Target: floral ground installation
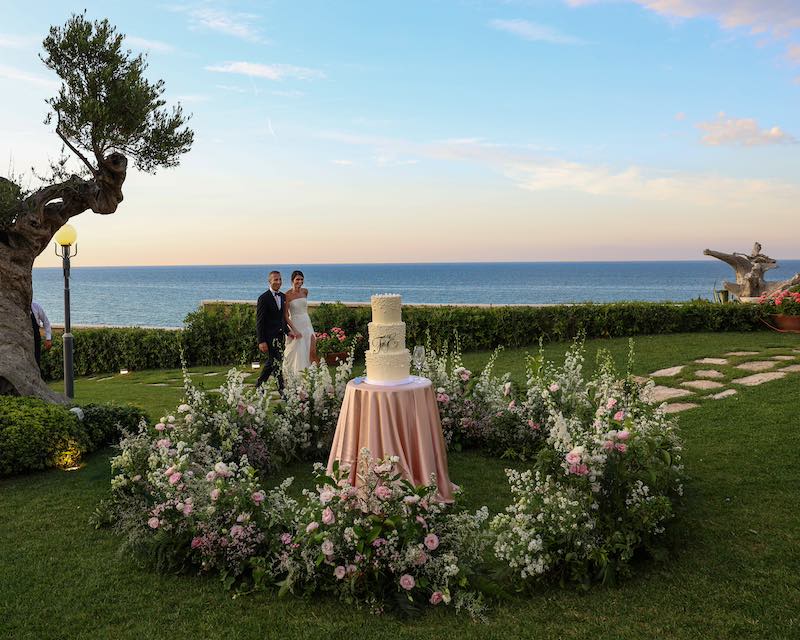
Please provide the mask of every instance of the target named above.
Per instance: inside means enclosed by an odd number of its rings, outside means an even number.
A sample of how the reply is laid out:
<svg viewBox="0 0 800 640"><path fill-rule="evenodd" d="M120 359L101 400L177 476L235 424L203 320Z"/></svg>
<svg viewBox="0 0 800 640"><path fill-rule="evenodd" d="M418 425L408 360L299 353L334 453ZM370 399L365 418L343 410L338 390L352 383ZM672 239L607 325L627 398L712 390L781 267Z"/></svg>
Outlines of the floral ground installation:
<svg viewBox="0 0 800 640"><path fill-rule="evenodd" d="M555 580L587 587L594 581L611 582L630 571L630 562L639 551L663 558L666 526L682 493L681 448L672 417L647 401L653 384L640 385L630 375L620 378L606 354L592 379L583 376L583 344L573 346L561 368L531 356L526 384L517 390L507 376L493 375L494 357L478 377L463 367L458 349L429 354L422 372L434 381L448 445L529 461L528 471L509 471L510 505L492 518L485 507L473 513L435 501L436 485L416 487L398 476L395 459L371 460L366 450L364 469L354 487L347 481L348 469L338 468L330 478L315 464L316 490L290 497L291 478L267 487L283 463L298 459L326 458L346 385L352 374L352 355L331 374L327 367L315 367L288 381L284 403L244 385L242 374L232 370L217 396L198 390L186 376L186 398L174 414L125 436L114 459L111 497L96 511L95 522L114 526L128 549L161 569L218 573L228 586L240 590L278 588L281 594L333 593L344 601L376 610L414 611L424 606L450 605L482 618L487 595L532 588Z"/></svg>

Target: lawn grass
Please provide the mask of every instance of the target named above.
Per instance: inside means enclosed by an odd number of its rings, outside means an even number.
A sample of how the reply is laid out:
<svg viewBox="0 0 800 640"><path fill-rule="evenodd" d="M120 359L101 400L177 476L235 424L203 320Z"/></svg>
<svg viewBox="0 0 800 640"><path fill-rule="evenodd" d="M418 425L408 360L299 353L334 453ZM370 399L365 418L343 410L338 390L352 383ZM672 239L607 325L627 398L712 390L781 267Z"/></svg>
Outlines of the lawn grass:
<svg viewBox="0 0 800 640"><path fill-rule="evenodd" d="M705 402L680 416L688 481L685 504L673 528L678 542L673 559L665 566L646 561L636 566L634 576L616 588L597 586L587 594L554 587L494 604L487 624L474 623L446 610L435 610L411 622L354 610L326 597L319 600L279 599L271 592L233 599L215 579L155 574L117 551L119 541L108 531L91 529L87 517L109 489L108 450L95 455L77 472L52 471L0 481L0 638L319 638L323 637L384 638L800 638L800 517L796 508L800 487L796 453L800 448L800 373L758 387L743 389L732 399ZM760 333L639 337L634 373L643 373L738 349L789 351L800 346L799 337ZM451 477L466 490L461 504L473 509L485 504L495 513L509 501L502 461L467 452L450 454ZM181 390L146 386L142 382L180 376L173 372L151 372L103 381L79 380L75 388L80 401L133 399L155 417L176 404ZM593 340L588 343L587 366L598 347L607 348L622 365L627 357L627 340ZM510 370L520 382L524 376L524 359L521 350L502 353L497 370ZM302 463L284 471L308 487L310 466ZM488 354L466 354L466 366L478 371ZM546 355L557 359L569 345L548 345Z"/></svg>

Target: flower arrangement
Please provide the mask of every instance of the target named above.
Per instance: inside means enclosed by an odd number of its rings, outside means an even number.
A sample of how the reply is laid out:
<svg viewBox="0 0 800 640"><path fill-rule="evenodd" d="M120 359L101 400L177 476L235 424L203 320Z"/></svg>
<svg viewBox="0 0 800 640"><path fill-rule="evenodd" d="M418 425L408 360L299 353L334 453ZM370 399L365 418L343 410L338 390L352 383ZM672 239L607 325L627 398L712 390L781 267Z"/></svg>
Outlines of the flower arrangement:
<svg viewBox="0 0 800 640"><path fill-rule="evenodd" d="M323 357L330 354L348 352L361 341L362 335L358 333L348 336L342 328L334 327L328 332L318 332L315 334L316 338L316 349L318 356Z"/></svg>
<svg viewBox="0 0 800 640"><path fill-rule="evenodd" d="M759 303L766 312L771 315L777 315L800 316L800 292L789 289L780 291L769 296L763 294L759 300Z"/></svg>

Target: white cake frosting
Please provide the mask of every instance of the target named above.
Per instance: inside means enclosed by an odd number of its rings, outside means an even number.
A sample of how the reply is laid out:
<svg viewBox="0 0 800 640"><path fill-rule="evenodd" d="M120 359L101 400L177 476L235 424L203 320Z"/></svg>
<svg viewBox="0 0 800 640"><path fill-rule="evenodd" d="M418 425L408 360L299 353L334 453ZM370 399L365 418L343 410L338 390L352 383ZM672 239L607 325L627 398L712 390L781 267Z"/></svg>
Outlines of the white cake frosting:
<svg viewBox="0 0 800 640"><path fill-rule="evenodd" d="M368 325L369 339L369 348L366 353L367 381L381 383L403 382L409 379L411 357L405 346L405 323L402 322L401 306L401 296L394 294L373 295L371 299L373 321Z"/></svg>

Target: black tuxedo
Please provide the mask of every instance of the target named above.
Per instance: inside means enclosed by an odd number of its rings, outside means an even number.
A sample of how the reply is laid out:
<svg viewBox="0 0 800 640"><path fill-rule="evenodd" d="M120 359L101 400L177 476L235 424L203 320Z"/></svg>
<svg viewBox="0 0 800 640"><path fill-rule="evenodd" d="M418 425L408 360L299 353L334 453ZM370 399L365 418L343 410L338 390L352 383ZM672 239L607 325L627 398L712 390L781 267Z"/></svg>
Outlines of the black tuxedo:
<svg viewBox="0 0 800 640"><path fill-rule="evenodd" d="M279 308L271 289L262 294L258 299L256 313L256 330L258 343L268 343L267 359L256 384L257 387L264 383L274 373L277 379L279 390L283 389L282 365L284 342L284 336L290 332L284 318L284 311L286 303L285 295L280 292L276 293L282 303Z"/></svg>

